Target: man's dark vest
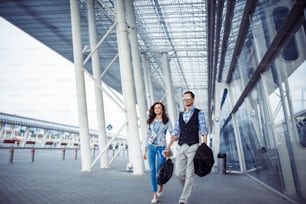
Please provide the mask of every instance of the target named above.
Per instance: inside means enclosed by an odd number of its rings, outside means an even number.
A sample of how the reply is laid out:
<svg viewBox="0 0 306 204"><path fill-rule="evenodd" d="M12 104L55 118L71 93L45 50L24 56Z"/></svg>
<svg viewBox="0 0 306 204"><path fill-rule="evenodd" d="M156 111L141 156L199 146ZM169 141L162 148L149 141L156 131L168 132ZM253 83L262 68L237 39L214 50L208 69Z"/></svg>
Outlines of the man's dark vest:
<svg viewBox="0 0 306 204"><path fill-rule="evenodd" d="M200 110L199 109L195 109L193 114L187 123L184 122L183 117L183 112L180 112L179 119L179 124L181 132L179 137L178 144L181 145L185 143L189 145L190 146L194 144L199 143L199 127L198 114Z"/></svg>

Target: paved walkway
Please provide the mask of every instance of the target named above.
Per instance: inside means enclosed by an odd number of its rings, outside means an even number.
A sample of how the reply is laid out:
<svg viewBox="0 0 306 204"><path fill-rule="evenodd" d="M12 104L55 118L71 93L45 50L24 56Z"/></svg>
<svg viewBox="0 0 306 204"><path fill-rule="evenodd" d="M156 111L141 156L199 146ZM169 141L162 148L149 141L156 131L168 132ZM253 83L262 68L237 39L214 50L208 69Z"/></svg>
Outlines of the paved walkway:
<svg viewBox="0 0 306 204"><path fill-rule="evenodd" d="M113 163L111 168L107 169L100 169L97 164L92 172L86 173L80 172L81 167L80 158L75 159L75 155L74 150L66 151L65 160L62 160L62 150L36 150L34 163L32 163L30 149L24 150L15 150L14 159L13 163L9 163L9 149L0 149L0 203L11 204L73 204L77 203L88 204L143 204L150 203L152 196L150 191L149 176L147 170L144 175L138 176L126 171L125 166L127 162L127 156L119 156ZM250 204L269 203L288 204L289 202L278 195L268 190L247 176L241 175L219 175L213 173L203 178L197 177L189 204L201 204L205 203L210 204ZM165 191L159 200L159 204L176 204L182 189L174 175L169 182L164 186Z"/></svg>

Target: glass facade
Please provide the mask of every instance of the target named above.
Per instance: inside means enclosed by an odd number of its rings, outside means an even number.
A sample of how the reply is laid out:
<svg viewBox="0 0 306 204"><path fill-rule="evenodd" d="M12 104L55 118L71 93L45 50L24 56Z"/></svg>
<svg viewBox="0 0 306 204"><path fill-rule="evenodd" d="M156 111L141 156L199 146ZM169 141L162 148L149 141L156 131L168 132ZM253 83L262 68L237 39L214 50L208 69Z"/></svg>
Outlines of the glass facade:
<svg viewBox="0 0 306 204"><path fill-rule="evenodd" d="M250 54L238 58L236 67L233 73L233 79L228 85L228 93L226 98L222 100L222 104L220 115L220 152L227 153L227 163L233 171L246 172L252 177L266 184L279 192L300 203L306 203L306 95L306 51L305 22L286 41L281 49L275 50L276 54L272 61L253 84L250 81L254 73L263 59L278 31L290 12L293 1L278 1L272 4L267 3L257 7L255 13L260 11L260 15L254 15L254 22L250 27L243 49ZM231 110L249 84L253 85L236 111Z"/></svg>

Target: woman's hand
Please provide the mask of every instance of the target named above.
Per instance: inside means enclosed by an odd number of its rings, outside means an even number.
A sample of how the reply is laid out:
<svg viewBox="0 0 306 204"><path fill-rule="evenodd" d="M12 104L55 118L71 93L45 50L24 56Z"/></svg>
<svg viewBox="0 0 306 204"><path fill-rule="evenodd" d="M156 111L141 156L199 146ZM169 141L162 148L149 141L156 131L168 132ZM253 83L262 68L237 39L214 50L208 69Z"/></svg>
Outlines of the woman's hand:
<svg viewBox="0 0 306 204"><path fill-rule="evenodd" d="M166 150L169 150L170 152L171 146L173 143L174 142L178 140L178 136L172 136L170 139L170 141L166 148Z"/></svg>
<svg viewBox="0 0 306 204"><path fill-rule="evenodd" d="M176 141L177 141L179 137L177 136L173 136L170 138L171 144Z"/></svg>
<svg viewBox="0 0 306 204"><path fill-rule="evenodd" d="M165 157L169 158L170 157L172 156L172 153L170 149L165 149L163 153Z"/></svg>
<svg viewBox="0 0 306 204"><path fill-rule="evenodd" d="M145 161L147 158L147 152L145 148L143 159L144 158Z"/></svg>

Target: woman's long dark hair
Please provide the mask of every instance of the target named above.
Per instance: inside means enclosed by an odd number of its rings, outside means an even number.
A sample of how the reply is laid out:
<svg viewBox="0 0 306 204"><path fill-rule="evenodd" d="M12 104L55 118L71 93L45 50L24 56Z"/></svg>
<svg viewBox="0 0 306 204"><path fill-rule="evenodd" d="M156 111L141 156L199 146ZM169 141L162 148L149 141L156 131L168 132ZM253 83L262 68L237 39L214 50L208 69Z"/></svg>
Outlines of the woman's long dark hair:
<svg viewBox="0 0 306 204"><path fill-rule="evenodd" d="M155 112L154 114L154 109L155 105L160 104L162 107L163 112L162 115L162 121L165 125L169 120L169 119L166 113L165 107L164 104L163 104L160 102L155 102L150 108L148 118L147 123L150 124L153 122L156 116Z"/></svg>

